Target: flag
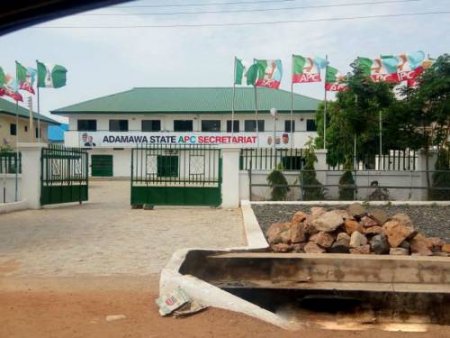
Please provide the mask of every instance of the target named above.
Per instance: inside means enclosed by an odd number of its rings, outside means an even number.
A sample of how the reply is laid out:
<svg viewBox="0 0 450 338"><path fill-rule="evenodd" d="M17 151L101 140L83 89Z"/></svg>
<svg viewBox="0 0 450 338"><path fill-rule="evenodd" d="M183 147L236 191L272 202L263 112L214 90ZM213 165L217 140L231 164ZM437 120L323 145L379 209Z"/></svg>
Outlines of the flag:
<svg viewBox="0 0 450 338"><path fill-rule="evenodd" d="M37 63L38 83L38 87L57 88L62 87L66 85L66 77L67 69L60 65L56 65L38 62Z"/></svg>
<svg viewBox="0 0 450 338"><path fill-rule="evenodd" d="M325 84L325 90L328 91L338 91L338 92L347 90L348 88L347 84L345 83L346 79L346 76L341 74L336 68L329 66L326 67Z"/></svg>
<svg viewBox="0 0 450 338"><path fill-rule="evenodd" d="M21 89L29 92L33 94L35 94L34 88L33 88L36 76L37 71L35 69L31 68L27 68L22 65L18 62L16 60L16 70L17 78L19 85L19 89Z"/></svg>
<svg viewBox="0 0 450 338"><path fill-rule="evenodd" d="M17 80L9 74L5 74L4 77L4 81L2 89L2 95L6 95L12 98L16 101L20 101L23 102L23 98L19 92L18 91L19 88Z"/></svg>
<svg viewBox="0 0 450 338"><path fill-rule="evenodd" d="M363 74L371 78L375 82L381 82L381 81L394 83L398 83L398 78L397 73L389 73L384 66L381 58L372 59L364 57L357 57L357 63L358 67L362 70Z"/></svg>
<svg viewBox="0 0 450 338"><path fill-rule="evenodd" d="M0 68L0 96L4 96L5 95L5 91L3 87L5 82L5 74L1 66Z"/></svg>
<svg viewBox="0 0 450 338"><path fill-rule="evenodd" d="M234 83L236 85L241 85L244 75L245 67L241 59L235 58L235 62L234 67L235 67L234 72L234 78L235 76Z"/></svg>
<svg viewBox="0 0 450 338"><path fill-rule="evenodd" d="M422 65L425 59L425 53L422 51L418 51L413 53L409 54L404 53L397 56L398 64L398 70L397 70L399 81L406 81L409 83L415 83L416 78L424 71Z"/></svg>
<svg viewBox="0 0 450 338"><path fill-rule="evenodd" d="M298 55L293 55L292 61L293 65L292 67L293 71L292 78L292 83L321 82L320 70L326 67L328 62L324 59L320 57L315 57L313 58L309 57L305 57Z"/></svg>
<svg viewBox="0 0 450 338"><path fill-rule="evenodd" d="M255 60L255 63L251 66L247 72L247 83L255 86L256 87L266 87L276 89L278 89L280 85L282 76L282 64L281 60L277 59L275 60Z"/></svg>

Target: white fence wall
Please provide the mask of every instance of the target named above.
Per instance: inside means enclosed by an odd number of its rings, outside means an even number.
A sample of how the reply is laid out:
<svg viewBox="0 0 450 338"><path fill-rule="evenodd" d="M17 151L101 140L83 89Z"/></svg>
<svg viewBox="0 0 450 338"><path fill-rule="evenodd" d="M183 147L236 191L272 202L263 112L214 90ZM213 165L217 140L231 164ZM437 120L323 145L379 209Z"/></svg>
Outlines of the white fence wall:
<svg viewBox="0 0 450 338"><path fill-rule="evenodd" d="M16 201L15 197L16 187L16 183L15 185L16 178L15 174L0 174L0 203L10 203ZM21 176L19 173L18 178L18 183L17 192L18 196L17 201L20 201L22 196L22 191Z"/></svg>

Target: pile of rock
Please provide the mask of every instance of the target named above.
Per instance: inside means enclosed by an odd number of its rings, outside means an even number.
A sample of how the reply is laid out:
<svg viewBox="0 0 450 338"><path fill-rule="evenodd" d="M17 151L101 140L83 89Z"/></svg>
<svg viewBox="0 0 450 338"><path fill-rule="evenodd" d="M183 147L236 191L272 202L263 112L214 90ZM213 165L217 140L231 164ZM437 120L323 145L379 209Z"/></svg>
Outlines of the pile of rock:
<svg viewBox="0 0 450 338"><path fill-rule="evenodd" d="M362 204L354 203L345 210L333 210L329 211L321 207L312 207L309 214L299 211L294 214L290 222L272 224L267 231L266 235L271 248L275 252L324 253L383 254L397 255L450 256L450 245L439 238L433 237L428 238L416 231L411 220L406 214L400 213L390 217L381 209L375 209L368 212Z"/></svg>

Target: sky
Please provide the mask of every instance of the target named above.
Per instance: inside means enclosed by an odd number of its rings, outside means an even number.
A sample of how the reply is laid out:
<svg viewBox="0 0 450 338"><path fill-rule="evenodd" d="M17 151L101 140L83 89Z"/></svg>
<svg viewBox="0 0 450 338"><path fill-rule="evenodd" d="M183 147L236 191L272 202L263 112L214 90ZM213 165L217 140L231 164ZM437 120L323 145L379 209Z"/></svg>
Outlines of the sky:
<svg viewBox="0 0 450 338"><path fill-rule="evenodd" d="M450 0L197 0L146 0L130 2L51 21L0 36L0 65L6 72L15 73L15 60L27 66L35 66L35 60L62 65L68 69L66 86L59 89L42 89L40 97L41 113L65 123L65 118L50 115L49 111L80 102L138 87L229 87L233 85L234 56L250 65L253 59L282 59L284 72L280 89L291 90L291 54L328 57L330 64L344 73L350 71L350 63L358 56L377 57L381 54L396 54L421 50L433 57L450 52ZM294 84L294 92L320 99L324 97L323 82L314 84ZM426 15L405 15L412 13L439 13ZM366 18L378 15L386 17Z"/></svg>

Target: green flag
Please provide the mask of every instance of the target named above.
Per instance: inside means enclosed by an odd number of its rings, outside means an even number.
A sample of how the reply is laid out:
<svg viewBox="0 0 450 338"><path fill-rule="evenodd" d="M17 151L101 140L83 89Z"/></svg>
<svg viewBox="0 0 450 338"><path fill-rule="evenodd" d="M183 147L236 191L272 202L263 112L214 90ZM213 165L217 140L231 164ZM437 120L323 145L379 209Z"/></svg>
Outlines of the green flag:
<svg viewBox="0 0 450 338"><path fill-rule="evenodd" d="M4 86L3 85L5 84L5 74L1 66L0 68L0 88Z"/></svg>
<svg viewBox="0 0 450 338"><path fill-rule="evenodd" d="M246 74L247 80L247 85L255 85L258 79L260 79L264 78L264 75L265 67L262 63L258 62L257 62L250 66Z"/></svg>
<svg viewBox="0 0 450 338"><path fill-rule="evenodd" d="M58 88L62 87L66 85L66 77L67 69L60 65L56 65L38 62L37 61L38 75L38 87L54 88Z"/></svg>
<svg viewBox="0 0 450 338"><path fill-rule="evenodd" d="M237 85L241 85L242 83L245 67L240 59L236 58L235 59L235 75L234 84Z"/></svg>

